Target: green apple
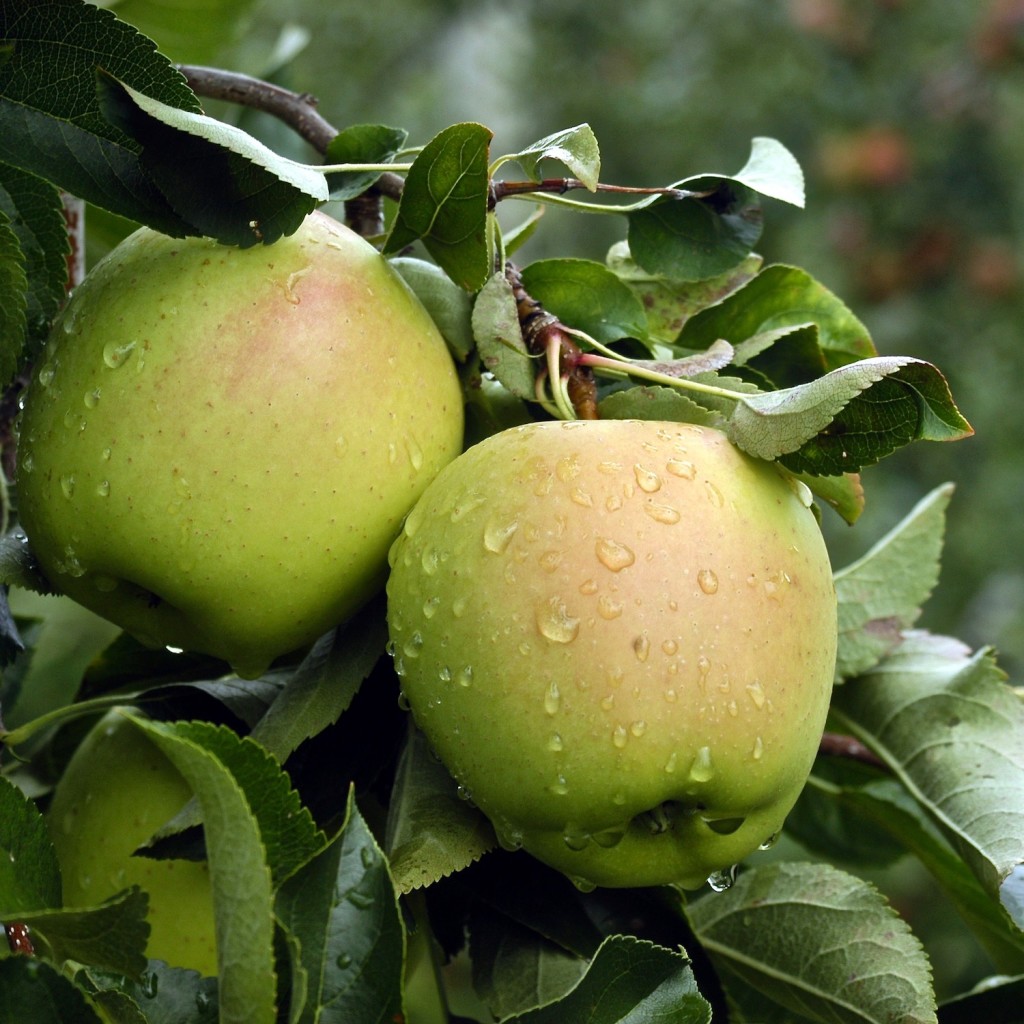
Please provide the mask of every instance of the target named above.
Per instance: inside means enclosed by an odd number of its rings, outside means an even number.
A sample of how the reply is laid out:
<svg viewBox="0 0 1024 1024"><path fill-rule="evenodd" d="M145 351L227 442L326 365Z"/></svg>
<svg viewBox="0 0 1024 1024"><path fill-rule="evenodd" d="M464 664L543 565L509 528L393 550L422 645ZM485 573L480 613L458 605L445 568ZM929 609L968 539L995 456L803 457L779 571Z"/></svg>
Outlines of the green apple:
<svg viewBox="0 0 1024 1024"><path fill-rule="evenodd" d="M189 786L162 752L131 722L115 709L102 718L77 748L55 790L47 820L62 872L64 905L69 908L94 906L134 884L148 892L151 930L146 955L211 976L217 973L212 893L206 863L178 860L156 860L131 854L182 808L192 795Z"/></svg>
<svg viewBox="0 0 1024 1024"><path fill-rule="evenodd" d="M301 648L350 614L383 586L388 548L407 512L436 472L462 450L462 395L451 357L433 322L398 275L370 244L327 215L314 212L296 233L268 247L233 249L205 239L178 240L141 228L89 273L56 323L27 393L20 437L18 491L20 519L43 570L55 587L149 643L196 650L224 658L244 675L257 675L276 657Z"/></svg>
<svg viewBox="0 0 1024 1024"><path fill-rule="evenodd" d="M388 588L390 641L405 697L417 723L464 791L491 820L503 845L523 848L585 886L700 885L774 837L805 783L822 734L833 682L838 614L830 563L808 491L769 464L744 455L718 430L645 420L530 424L496 434L468 450L438 475L408 517L392 551Z"/></svg>

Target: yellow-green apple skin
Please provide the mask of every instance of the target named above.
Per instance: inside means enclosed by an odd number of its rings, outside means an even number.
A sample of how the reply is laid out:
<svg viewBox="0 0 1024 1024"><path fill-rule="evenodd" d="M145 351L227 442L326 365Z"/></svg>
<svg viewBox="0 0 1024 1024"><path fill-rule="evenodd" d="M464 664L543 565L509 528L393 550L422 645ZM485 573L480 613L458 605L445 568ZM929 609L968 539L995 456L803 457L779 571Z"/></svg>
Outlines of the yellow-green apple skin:
<svg viewBox="0 0 1024 1024"><path fill-rule="evenodd" d="M217 973L213 902L206 863L136 857L131 854L184 806L192 795L189 786L163 753L130 721L115 709L101 719L77 748L55 790L47 820L62 872L64 906L71 908L93 907L134 884L148 892L150 931L146 955L211 976Z"/></svg>
<svg viewBox="0 0 1024 1024"><path fill-rule="evenodd" d="M508 429L473 446L439 474L410 514L392 550L388 589L390 642L406 699L415 720L469 798L490 818L503 845L523 848L584 886L701 885L774 837L806 782L822 733L833 681L837 639L836 600L828 554L806 489L787 480L773 465L744 456L717 430L682 424L627 420L534 424Z"/></svg>
<svg viewBox="0 0 1024 1024"><path fill-rule="evenodd" d="M151 644L185 648L225 658L243 675L257 675L277 656L299 649L342 620L383 587L387 552L404 516L433 476L462 449L463 406L454 364L439 333L417 299L370 243L319 211L309 216L296 233L271 245L239 250L205 239L178 240L141 228L92 269L56 323L26 396L20 438L18 488L21 523L45 573L55 587Z"/></svg>

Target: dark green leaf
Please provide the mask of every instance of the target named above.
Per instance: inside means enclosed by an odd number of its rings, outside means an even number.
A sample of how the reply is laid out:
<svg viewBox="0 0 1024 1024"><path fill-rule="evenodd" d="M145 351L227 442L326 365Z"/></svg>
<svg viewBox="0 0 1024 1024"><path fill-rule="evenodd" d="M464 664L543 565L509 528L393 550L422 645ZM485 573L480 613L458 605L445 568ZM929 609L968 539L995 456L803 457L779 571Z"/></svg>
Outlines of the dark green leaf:
<svg viewBox="0 0 1024 1024"><path fill-rule="evenodd" d="M397 768L389 806L386 846L396 888L403 893L431 884L468 866L494 847L496 842L493 830L481 813L459 796L454 780L432 753L426 740L418 730L411 728Z"/></svg>
<svg viewBox="0 0 1024 1024"><path fill-rule="evenodd" d="M333 164L349 163L368 164L390 163L405 144L407 137L406 130L380 125L367 124L351 126L341 130L329 144L325 156L326 162ZM346 200L362 194L377 181L381 172L329 172L327 176L331 200Z"/></svg>
<svg viewBox="0 0 1024 1024"><path fill-rule="evenodd" d="M210 236L223 243L247 247L260 243L269 244L294 232L319 201L328 199L327 184L322 172L280 156L238 128L197 113L164 104L102 72L98 78L100 104L106 117L142 146L138 161L178 215L190 225L190 233Z"/></svg>
<svg viewBox="0 0 1024 1024"><path fill-rule="evenodd" d="M931 492L891 531L877 542L864 556L835 574L838 609L839 640L836 674L837 682L867 672L902 641L904 631L913 625L938 579L945 527L945 513L952 495L953 487L948 484Z"/></svg>
<svg viewBox="0 0 1024 1024"><path fill-rule="evenodd" d="M906 924L872 886L827 864L782 862L742 873L728 891L710 894L691 904L687 913L701 942L719 968L727 985L733 975L768 999L808 1019L839 1024L881 1024L897 1020L904 1024L934 1024L936 1019L930 967L923 949Z"/></svg>
<svg viewBox="0 0 1024 1024"><path fill-rule="evenodd" d="M302 742L318 733L338 719L349 706L356 692L383 653L386 641L386 620L379 602L374 601L340 627L320 638L286 684L263 718L252 731L251 737L282 763Z"/></svg>
<svg viewBox="0 0 1024 1024"><path fill-rule="evenodd" d="M783 464L795 471L831 476L860 470L914 440L957 440L973 432L954 405L944 378L932 364L906 357L877 357L839 367L805 385L740 397L727 427L731 440L751 455L770 460L781 456Z"/></svg>
<svg viewBox="0 0 1024 1024"><path fill-rule="evenodd" d="M613 936L603 943L579 984L563 998L546 1006L507 1019L505 1024L564 1024L568 1021L585 1021L589 1024L620 1024L626 1020L663 1022L667 1024L708 1024L711 1019L710 1007L698 991L688 959L683 954L628 936Z"/></svg>
<svg viewBox="0 0 1024 1024"><path fill-rule="evenodd" d="M60 870L44 819L31 801L12 783L0 776L0 921L15 917L22 912L61 907L61 891Z"/></svg>
<svg viewBox="0 0 1024 1024"><path fill-rule="evenodd" d="M468 291L476 291L483 285L491 271L486 227L489 186L488 149L492 133L482 125L467 123L452 126L437 134L420 152L407 175L394 226L384 248L385 254L396 254L420 238L432 257L457 284Z"/></svg>
<svg viewBox="0 0 1024 1024"><path fill-rule="evenodd" d="M566 258L536 261L523 269L521 277L523 285L529 295L569 327L583 331L598 341L607 344L626 337L644 339L646 335L646 316L642 305L627 286L602 264L587 260Z"/></svg>
<svg viewBox="0 0 1024 1024"><path fill-rule="evenodd" d="M709 426L717 422L715 414L695 402L686 395L669 387L641 386L632 386L611 393L599 402L599 411L602 418L619 419L643 419L673 422L691 422Z"/></svg>
<svg viewBox="0 0 1024 1024"><path fill-rule="evenodd" d="M140 979L134 980L113 973L90 969L83 970L74 979L91 993L95 1002L109 1012L108 1008L111 997L119 996L130 1001L138 1010L144 1024L217 1024L217 982L215 978L201 977L197 971L171 967L160 961L151 961Z"/></svg>
<svg viewBox="0 0 1024 1024"><path fill-rule="evenodd" d="M6 214L16 235L23 255L28 287L25 311L30 354L45 335L52 319L64 298L68 277L67 255L69 247L62 202L58 191L50 184L9 164L0 163L0 211ZM20 348L9 353L5 345L0 363L0 373L16 364ZM10 379L8 374L1 379Z"/></svg>
<svg viewBox="0 0 1024 1024"><path fill-rule="evenodd" d="M8 42L9 58L0 64L0 160L35 174L94 204L174 235L184 235L190 230L147 175L138 158L139 146L102 115L96 89L96 69L101 68L130 87L168 105L199 113L199 104L182 77L156 49L155 44L109 12L78 0L44 0L29 4L15 0L0 0L0 38Z"/></svg>
<svg viewBox="0 0 1024 1024"><path fill-rule="evenodd" d="M106 1024L89 1004L84 994L49 964L23 957L0 958L0 1020L14 1024Z"/></svg>
<svg viewBox="0 0 1024 1024"><path fill-rule="evenodd" d="M1019 928L1024 929L1024 902L1018 889L1024 866L1024 703L1006 682L989 651L972 654L958 641L926 634L908 634L901 645L867 675L848 681L835 691L832 713L841 727L869 746L890 768L941 829L974 872L993 900L1000 900Z"/></svg>
<svg viewBox="0 0 1024 1024"><path fill-rule="evenodd" d="M705 348L718 338L724 338L737 345L765 331L809 323L816 324L826 370L854 361L872 357L876 353L868 331L841 300L802 269L774 263L765 268L741 288L731 293L718 303L692 316L685 324L678 340L684 347ZM817 357L805 379L816 375L820 361Z"/></svg>
<svg viewBox="0 0 1024 1024"><path fill-rule="evenodd" d="M596 189L600 173L600 153L596 137L588 123L580 125L554 133L532 144L518 153L501 158L501 162L512 160L518 162L531 180L540 181L540 162L548 158L562 163L590 192Z"/></svg>
<svg viewBox="0 0 1024 1024"><path fill-rule="evenodd" d="M761 208L753 192L745 187L725 182L717 185L712 194L706 197L663 200L629 214L628 245L638 265L650 273L680 281L698 281L725 273L739 264L749 255L760 237L763 222Z"/></svg>
<svg viewBox="0 0 1024 1024"><path fill-rule="evenodd" d="M350 794L345 825L336 838L281 886L276 902L277 915L288 932L298 940L301 962L308 980L307 1001L297 1024L340 1024L390 1022L400 1010L404 935L393 886L384 858Z"/></svg>
<svg viewBox="0 0 1024 1024"><path fill-rule="evenodd" d="M972 991L943 1003L939 1008L938 1024L1019 1024L1022 1018L1021 1009L1024 1004L1024 975L1013 978L991 978L979 985Z"/></svg>
<svg viewBox="0 0 1024 1024"><path fill-rule="evenodd" d="M17 235L5 210L0 205L0 383L6 384L13 375L18 364L26 335L28 323L27 316L29 283L26 273L26 258Z"/></svg>
<svg viewBox="0 0 1024 1024"><path fill-rule="evenodd" d="M103 968L133 977L139 977L146 968L147 960L144 952L150 929L147 919L148 897L139 887L132 887L95 908L57 910L24 915L24 920L31 929L38 952L45 952L47 959L56 962L71 961Z"/></svg>
<svg viewBox="0 0 1024 1024"><path fill-rule="evenodd" d="M513 395L522 399L534 399L537 362L530 356L523 339L512 288L503 273L496 273L487 282L475 298L472 316L472 327L483 366Z"/></svg>

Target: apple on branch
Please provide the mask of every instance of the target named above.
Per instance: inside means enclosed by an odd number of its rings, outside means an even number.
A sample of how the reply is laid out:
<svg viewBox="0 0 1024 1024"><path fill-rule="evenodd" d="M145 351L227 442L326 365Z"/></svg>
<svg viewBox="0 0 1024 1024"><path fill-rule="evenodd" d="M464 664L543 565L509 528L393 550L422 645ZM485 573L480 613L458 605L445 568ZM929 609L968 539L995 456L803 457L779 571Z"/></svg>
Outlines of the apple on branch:
<svg viewBox="0 0 1024 1024"><path fill-rule="evenodd" d="M319 211L294 234L269 246L235 249L201 238L174 239L144 228L131 235L87 276L55 325L27 392L20 440L19 513L32 549L53 586L149 643L191 649L226 659L241 675L256 676L277 657L303 647L352 613L384 584L387 551L406 513L438 470L460 452L463 435L463 400L452 360L437 327L409 289L371 244Z"/></svg>

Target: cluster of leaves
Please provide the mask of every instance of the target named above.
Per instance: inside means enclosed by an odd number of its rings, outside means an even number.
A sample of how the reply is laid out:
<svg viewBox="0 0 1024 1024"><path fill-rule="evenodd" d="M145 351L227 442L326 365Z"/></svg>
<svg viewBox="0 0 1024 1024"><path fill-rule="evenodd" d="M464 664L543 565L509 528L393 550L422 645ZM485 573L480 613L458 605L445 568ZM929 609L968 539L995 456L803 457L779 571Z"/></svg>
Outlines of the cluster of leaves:
<svg viewBox="0 0 1024 1024"><path fill-rule="evenodd" d="M150 1022L447 1020L445 1008L423 1009L423 988L438 998L433 961L471 961L474 1008L506 1021L661 1019L692 1023L723 1014L734 1020L937 1020L929 960L919 941L872 886L829 862L877 865L911 853L928 869L1006 979L942 1006L938 1020L1013 1020L1024 989L1024 708L988 653L912 629L937 576L948 488L928 496L886 539L838 575L840 648L831 728L859 742L876 764L822 755L788 829L813 859L756 861L727 891L687 897L675 889L585 893L522 854L498 850L489 824L460 794L398 707L379 601L321 640L303 661L244 684L213 662L146 651L120 636L48 712L3 733L6 747L33 757L29 767L7 761L0 795L0 920L29 928L36 955L0 957L0 1008L3 1019ZM527 418L573 414L558 364L524 344L505 263L540 224L539 210L551 202L626 219L625 239L602 261L550 259L523 267L521 285L572 333L581 365L597 377L600 415L713 423L754 456L779 462L852 523L863 505L859 471L914 439L951 440L969 433L937 368L915 359L878 356L864 327L837 297L799 268L760 263L761 197L803 205L802 173L780 143L758 138L739 173L695 175L618 206L607 200L594 133L583 124L494 159L485 126L458 123L411 151L402 132L365 124L336 133L322 167L297 164L202 112L197 99L152 43L112 16L78 0L0 1L0 375L6 383L29 364L64 294L66 239L60 190L173 235L207 234L234 245L272 244L323 201L355 199L388 173L404 178L380 245L423 298L463 367L472 438ZM115 705L137 707L130 720L165 752L197 797L146 853L176 857L194 846L198 823L211 872L222 968L216 980L144 959L146 895L133 889L96 908L63 908L59 868L39 809L73 742L74 722ZM32 642L6 670L0 696L15 721ZM5 583L30 583L16 533L1 552ZM502 231L494 207L511 198L535 204L520 227ZM4 632L12 649L39 624L8 619ZM518 166L528 181L500 182L498 169ZM571 177L541 178L553 162Z"/></svg>

